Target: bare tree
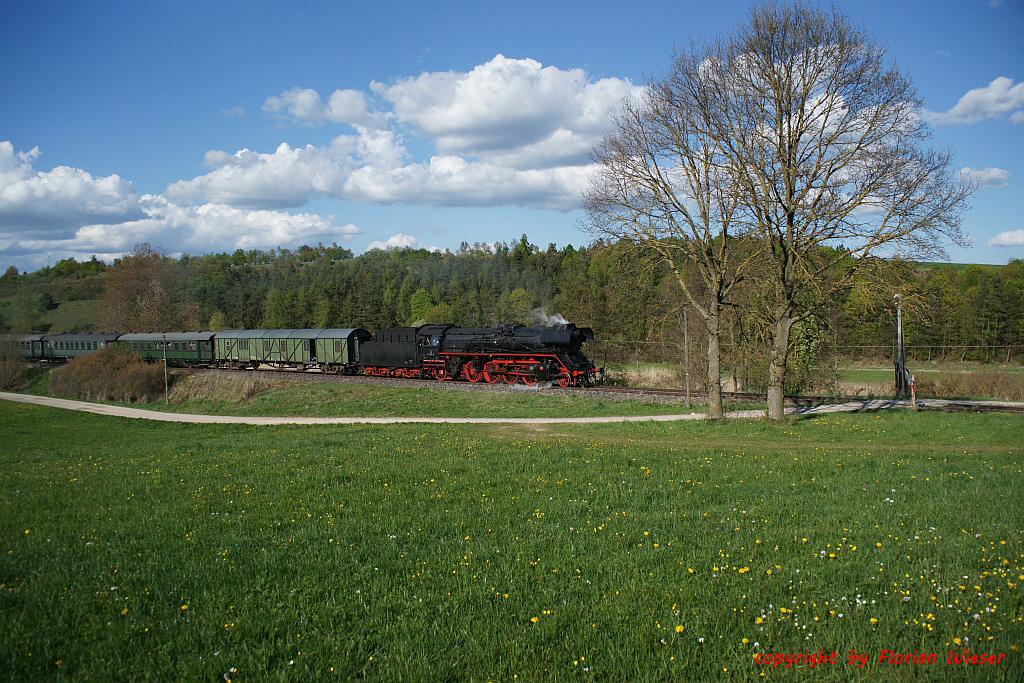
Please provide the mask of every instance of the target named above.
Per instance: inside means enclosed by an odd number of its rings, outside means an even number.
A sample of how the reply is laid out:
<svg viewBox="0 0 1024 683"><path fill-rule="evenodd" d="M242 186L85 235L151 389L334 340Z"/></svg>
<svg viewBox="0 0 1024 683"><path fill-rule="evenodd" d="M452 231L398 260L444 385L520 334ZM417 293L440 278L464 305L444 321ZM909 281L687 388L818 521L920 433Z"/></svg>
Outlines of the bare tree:
<svg viewBox="0 0 1024 683"><path fill-rule="evenodd" d="M718 58L721 45L694 46L690 52L677 54L672 68L664 78L649 83L641 101L626 101L611 130L591 154L601 169L583 195L591 233L616 241L623 241L656 254L669 268L687 303L702 317L708 332L708 374L709 416L722 418L721 350L722 316L734 288L742 281L746 269L758 255L748 247L742 257L735 257L736 239L751 223L743 220L743 185L738 183L730 151L720 136L717 94L704 86L703 63Z"/></svg>
<svg viewBox="0 0 1024 683"><path fill-rule="evenodd" d="M651 87L644 106L628 107L595 155L602 172L584 202L595 225L606 233L646 242L668 258L673 249L689 256L709 285L711 304L701 307L680 282L711 328L716 318L716 305L743 276L750 261L729 264L729 234L756 234L763 248L756 253L760 285L768 296L766 315L772 329L767 413L774 419L782 418L786 365L793 326L829 304L863 266L888 256L940 258L945 240L961 241L960 218L973 187L951 175L949 153L926 148L930 133L922 118L922 104L908 78L886 62L885 51L834 9L827 11L798 2L784 6L767 4L751 8L749 20L724 39L676 55L669 77Z"/></svg>
<svg viewBox="0 0 1024 683"><path fill-rule="evenodd" d="M772 419L782 418L785 375L792 326L829 303L861 267L886 255L941 258L944 240L961 241L960 218L973 187L956 179L950 172L951 155L925 147L930 133L921 116L922 104L908 78L886 62L885 51L834 9L827 11L799 3L783 6L768 4L752 8L749 20L732 35L724 59L705 63L707 85L720 93L719 135L743 189L742 205L755 220L770 266L772 340L767 412Z"/></svg>
<svg viewBox="0 0 1024 683"><path fill-rule="evenodd" d="M175 295L175 271L173 262L163 251L153 248L149 243L137 244L110 268L101 301L103 330L114 332L152 332L181 329L182 316Z"/></svg>

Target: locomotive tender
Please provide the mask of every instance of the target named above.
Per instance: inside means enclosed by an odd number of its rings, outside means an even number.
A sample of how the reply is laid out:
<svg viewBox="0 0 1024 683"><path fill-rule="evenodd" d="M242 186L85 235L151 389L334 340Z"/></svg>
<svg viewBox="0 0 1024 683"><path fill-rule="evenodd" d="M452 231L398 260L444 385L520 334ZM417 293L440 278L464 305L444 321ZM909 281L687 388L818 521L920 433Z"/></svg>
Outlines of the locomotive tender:
<svg viewBox="0 0 1024 683"><path fill-rule="evenodd" d="M339 374L363 374L379 377L396 377L512 384L519 382L531 386L548 381L566 386L590 386L602 372L581 352L582 343L594 341L593 330L569 323L546 327L529 327L517 324L471 328L448 325L429 325L381 329L375 335L361 328L270 330L228 330L221 332L172 332L160 333L21 335L12 338L14 349L23 359L44 362L60 362L116 344L124 345L148 360L157 361L166 358L169 364L189 367L254 368L264 365Z"/></svg>

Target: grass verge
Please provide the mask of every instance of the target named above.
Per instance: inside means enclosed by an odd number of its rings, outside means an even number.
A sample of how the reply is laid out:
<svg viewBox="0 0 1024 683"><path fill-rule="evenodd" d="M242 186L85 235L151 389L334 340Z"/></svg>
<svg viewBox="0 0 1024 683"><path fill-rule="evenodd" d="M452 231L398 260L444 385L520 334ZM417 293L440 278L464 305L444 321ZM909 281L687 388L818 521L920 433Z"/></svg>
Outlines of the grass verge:
<svg viewBox="0 0 1024 683"><path fill-rule="evenodd" d="M1024 563L1020 418L1001 415L888 414L831 416L780 424L753 421L546 427L524 432L511 426L261 427L149 423L0 402L5 441L0 460L0 674L12 680L444 680L489 681L839 680L1016 681L1021 675ZM837 662L776 667L756 662L757 654L820 652L837 652ZM948 651L1005 653L998 665L948 665ZM936 663L894 665L877 659L884 650L938 654ZM846 662L851 651L869 656L863 668Z"/></svg>

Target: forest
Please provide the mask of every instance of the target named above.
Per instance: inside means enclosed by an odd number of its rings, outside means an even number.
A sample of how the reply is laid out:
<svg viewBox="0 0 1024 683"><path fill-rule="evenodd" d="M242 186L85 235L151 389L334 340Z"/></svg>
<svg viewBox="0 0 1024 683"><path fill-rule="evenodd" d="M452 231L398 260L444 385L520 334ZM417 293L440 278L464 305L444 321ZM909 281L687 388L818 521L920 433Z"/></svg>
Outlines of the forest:
<svg viewBox="0 0 1024 683"><path fill-rule="evenodd" d="M700 383L706 373L706 335L699 317L688 312L663 263L631 244L598 241L583 247L532 244L525 233L517 242L463 245L456 251L372 250L357 256L336 245L172 257L145 243L112 264L68 259L28 274L11 267L0 278L0 331L14 333L281 328L359 327L371 330L427 322L473 326L515 322L533 325L565 320L594 328L597 340L587 352L598 362L659 362L679 364L688 356L691 375ZM894 294L901 294L908 357L916 361L1020 362L1024 349L1024 260L1014 259L1002 266L888 262L882 270L867 268L833 301L825 302L819 314L799 324L793 334L787 389L800 390L822 383L840 358L892 359L896 319ZM726 311L723 368L738 388L763 389L769 333L758 312L759 284L753 275Z"/></svg>

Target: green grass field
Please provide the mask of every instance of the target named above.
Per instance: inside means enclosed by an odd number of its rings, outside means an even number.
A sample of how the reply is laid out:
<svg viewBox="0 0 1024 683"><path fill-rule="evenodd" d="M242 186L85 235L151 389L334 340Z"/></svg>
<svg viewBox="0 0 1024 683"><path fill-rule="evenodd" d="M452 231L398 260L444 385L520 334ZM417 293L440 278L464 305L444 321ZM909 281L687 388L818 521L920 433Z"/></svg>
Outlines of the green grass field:
<svg viewBox="0 0 1024 683"><path fill-rule="evenodd" d="M262 427L161 424L0 402L0 677L27 680L732 681L1019 681L1024 673L1024 615L1020 587L1024 579L1024 422L1018 416L923 413L889 413L831 416L780 424L750 421L523 427L508 426ZM777 667L755 661L755 655L815 653L836 651L838 661ZM1007 655L998 664L948 665L948 652L963 650ZM937 653L936 664L878 663L879 653ZM851 650L869 655L863 668L846 663Z"/></svg>

